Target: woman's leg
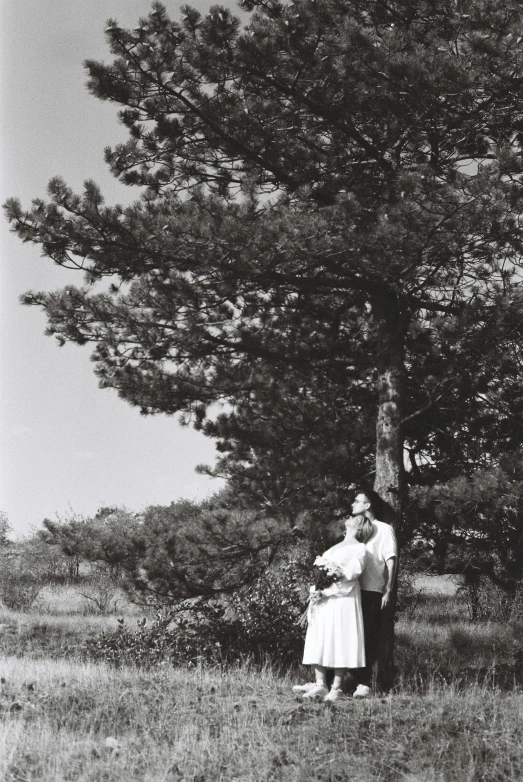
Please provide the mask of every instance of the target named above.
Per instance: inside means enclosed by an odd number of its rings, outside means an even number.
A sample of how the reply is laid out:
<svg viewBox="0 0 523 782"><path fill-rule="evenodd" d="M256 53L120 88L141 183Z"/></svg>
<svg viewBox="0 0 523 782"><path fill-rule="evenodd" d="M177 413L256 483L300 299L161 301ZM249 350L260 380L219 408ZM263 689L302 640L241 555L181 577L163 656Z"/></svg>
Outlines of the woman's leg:
<svg viewBox="0 0 523 782"><path fill-rule="evenodd" d="M315 676L315 680L317 685L326 686L326 669L324 666L314 665Z"/></svg>
<svg viewBox="0 0 523 782"><path fill-rule="evenodd" d="M324 700L327 702L332 702L337 700L344 695L341 688L343 679L347 669L343 668L334 668L334 677L332 685L330 691L327 695Z"/></svg>
<svg viewBox="0 0 523 782"><path fill-rule="evenodd" d="M303 699L305 700L312 699L310 700L324 699L328 692L325 682L326 667L314 664L315 678L315 685L311 688L307 688L307 691L303 695Z"/></svg>

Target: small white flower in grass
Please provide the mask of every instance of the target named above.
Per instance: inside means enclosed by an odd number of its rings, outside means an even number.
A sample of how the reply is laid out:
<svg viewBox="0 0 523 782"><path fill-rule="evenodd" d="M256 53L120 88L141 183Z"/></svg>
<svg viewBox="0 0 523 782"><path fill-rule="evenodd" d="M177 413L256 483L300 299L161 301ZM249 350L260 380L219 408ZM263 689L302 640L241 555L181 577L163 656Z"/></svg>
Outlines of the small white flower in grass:
<svg viewBox="0 0 523 782"><path fill-rule="evenodd" d="M111 750L114 754L118 754L120 750L120 745L118 740L114 736L110 736L105 739L105 747Z"/></svg>

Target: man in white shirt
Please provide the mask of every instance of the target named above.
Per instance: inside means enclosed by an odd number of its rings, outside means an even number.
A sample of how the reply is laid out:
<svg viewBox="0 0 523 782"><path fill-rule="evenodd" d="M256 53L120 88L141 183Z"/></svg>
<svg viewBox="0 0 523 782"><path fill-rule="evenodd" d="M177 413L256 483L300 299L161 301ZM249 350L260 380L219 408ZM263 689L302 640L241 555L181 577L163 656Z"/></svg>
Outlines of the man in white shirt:
<svg viewBox="0 0 523 782"><path fill-rule="evenodd" d="M365 569L359 580L360 584L365 641L366 668L353 669L352 673L358 685L354 694L354 698L366 698L370 693L373 666L378 656L381 622L381 612L389 603L396 575L397 563L397 545L393 527L376 519L377 506L381 498L374 492L367 489L358 492L352 505L352 516L364 515L371 521L374 531L372 535L366 543L367 553Z"/></svg>

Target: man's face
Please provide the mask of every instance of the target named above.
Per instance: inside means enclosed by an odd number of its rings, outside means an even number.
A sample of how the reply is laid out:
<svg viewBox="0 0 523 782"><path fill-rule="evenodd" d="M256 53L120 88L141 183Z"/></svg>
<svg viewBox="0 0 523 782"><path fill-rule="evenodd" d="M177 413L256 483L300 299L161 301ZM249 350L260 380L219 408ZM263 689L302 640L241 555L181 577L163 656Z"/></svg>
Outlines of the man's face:
<svg viewBox="0 0 523 782"><path fill-rule="evenodd" d="M365 495L361 493L355 496L356 497L352 505L352 515L357 516L362 515L369 509L370 505Z"/></svg>

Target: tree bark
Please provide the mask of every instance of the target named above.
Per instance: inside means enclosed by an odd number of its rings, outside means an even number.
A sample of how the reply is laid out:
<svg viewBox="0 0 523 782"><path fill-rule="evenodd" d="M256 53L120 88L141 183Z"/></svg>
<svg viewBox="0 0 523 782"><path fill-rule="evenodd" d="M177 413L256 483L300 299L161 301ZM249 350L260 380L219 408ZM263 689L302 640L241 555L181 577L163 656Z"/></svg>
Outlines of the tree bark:
<svg viewBox="0 0 523 782"><path fill-rule="evenodd" d="M377 370L378 408L376 431L376 468L374 488L385 504L379 519L393 525L398 541L401 541L401 530L405 493L404 445L402 424L405 381L405 342L408 325L408 310L402 306L396 295L388 293L377 297L373 305L373 313L376 327L377 343L376 366ZM394 677L394 619L396 607L397 581L396 577L389 604L382 612L380 648L378 659L377 683L385 692L391 689Z"/></svg>

